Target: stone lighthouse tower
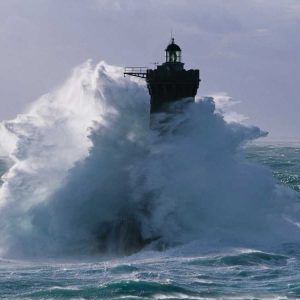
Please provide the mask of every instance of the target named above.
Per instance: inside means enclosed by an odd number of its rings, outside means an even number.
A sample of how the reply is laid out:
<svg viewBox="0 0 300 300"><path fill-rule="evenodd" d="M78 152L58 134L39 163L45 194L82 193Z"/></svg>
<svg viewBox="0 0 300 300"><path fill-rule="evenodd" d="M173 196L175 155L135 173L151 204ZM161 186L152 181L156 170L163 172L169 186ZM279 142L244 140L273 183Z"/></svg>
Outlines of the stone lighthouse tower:
<svg viewBox="0 0 300 300"><path fill-rule="evenodd" d="M138 68L125 68L124 75L134 76L146 79L148 89L151 99L151 113L159 112L165 110L169 102L177 101L184 98L190 97L194 98L200 83L199 70L184 70L184 64L181 60L182 56L181 48L176 43L173 37L165 50L165 61L162 65L157 65L156 69Z"/></svg>

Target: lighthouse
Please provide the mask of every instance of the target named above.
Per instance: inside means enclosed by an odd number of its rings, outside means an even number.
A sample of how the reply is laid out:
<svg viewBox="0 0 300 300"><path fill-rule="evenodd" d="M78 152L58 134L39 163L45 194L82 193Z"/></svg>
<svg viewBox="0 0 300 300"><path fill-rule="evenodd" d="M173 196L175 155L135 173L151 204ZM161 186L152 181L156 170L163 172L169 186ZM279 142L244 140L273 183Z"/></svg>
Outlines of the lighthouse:
<svg viewBox="0 0 300 300"><path fill-rule="evenodd" d="M150 69L143 67L135 67L125 68L124 75L128 75L143 78L146 80L149 93L151 98L150 103L151 109L150 107L151 113L165 111L168 103L180 100L186 98L190 98L194 99L198 89L200 81L200 73L198 69L194 69L186 70L182 61L182 52L180 47L175 42L173 37L165 50L165 62L160 65L157 65L156 69Z"/></svg>

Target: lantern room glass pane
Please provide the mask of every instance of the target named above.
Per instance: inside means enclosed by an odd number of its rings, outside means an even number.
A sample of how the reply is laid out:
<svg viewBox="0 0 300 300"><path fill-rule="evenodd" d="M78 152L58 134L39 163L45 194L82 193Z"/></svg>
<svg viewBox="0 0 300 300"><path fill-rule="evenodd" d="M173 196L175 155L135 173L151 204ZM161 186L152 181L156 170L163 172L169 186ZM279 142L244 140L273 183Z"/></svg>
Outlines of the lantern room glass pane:
<svg viewBox="0 0 300 300"><path fill-rule="evenodd" d="M177 59L176 52L171 52L170 55L170 61L172 62L176 62Z"/></svg>
<svg viewBox="0 0 300 300"><path fill-rule="evenodd" d="M166 51L166 62L170 62L174 63L177 62L181 62L181 51Z"/></svg>

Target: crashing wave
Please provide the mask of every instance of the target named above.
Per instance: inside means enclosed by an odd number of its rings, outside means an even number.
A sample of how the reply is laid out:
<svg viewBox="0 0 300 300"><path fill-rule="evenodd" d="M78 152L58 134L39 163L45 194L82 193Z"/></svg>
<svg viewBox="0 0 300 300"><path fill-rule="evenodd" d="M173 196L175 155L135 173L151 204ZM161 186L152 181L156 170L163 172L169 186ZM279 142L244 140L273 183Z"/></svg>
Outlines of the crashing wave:
<svg viewBox="0 0 300 300"><path fill-rule="evenodd" d="M0 247L3 255L17 256L82 254L105 252L121 254L134 252L146 245L159 248L197 240L205 244L225 243L238 245L298 239L299 231L288 212L295 202L295 195L285 187L278 185L269 169L247 161L244 157L242 147L249 141L265 135L259 128L244 126L235 122L228 123L215 109L213 98L201 98L195 103L185 99L171 104L166 112L154 114L149 118L149 100L145 87L137 81L122 77L122 69L101 63L95 67L89 62L75 70L71 78L56 91L42 97L32 104L27 112L10 121L2 122L0 132L2 147L14 162L3 178L4 182L0 191Z"/></svg>

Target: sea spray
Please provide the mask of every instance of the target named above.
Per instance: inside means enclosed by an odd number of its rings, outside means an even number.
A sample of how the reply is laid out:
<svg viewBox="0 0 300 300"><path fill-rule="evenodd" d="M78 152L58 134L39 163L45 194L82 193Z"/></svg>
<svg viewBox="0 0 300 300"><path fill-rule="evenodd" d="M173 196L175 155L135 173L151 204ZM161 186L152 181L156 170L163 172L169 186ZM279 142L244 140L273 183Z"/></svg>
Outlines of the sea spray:
<svg viewBox="0 0 300 300"><path fill-rule="evenodd" d="M4 183L1 189L1 247L8 249L10 253L21 250L28 254L55 248L59 252L67 247L85 247L87 243L76 242L82 230L93 217L89 215L85 216L81 204L93 213L99 211L103 215L110 215L110 211L105 208L105 204L110 205L109 194L119 193L123 196L121 189L122 181L115 181L123 172L117 161L113 170L113 161L122 153L122 142L134 140L139 131L145 133L139 127L150 125L146 94L143 87L132 81L122 79L120 68L113 68L101 62L95 69L89 62L75 70L72 76L63 86L53 93L42 97L31 106L26 114L20 115L14 120L3 122L1 126L1 136L5 137L4 146L14 164L4 177ZM74 215L78 216L81 212L77 225L72 224L71 228L67 228L68 219ZM103 139L103 144L98 150L91 146L98 144L96 139ZM97 190L102 179L105 187L102 194ZM78 173L78 182L70 187L70 193L67 192L71 181L75 181ZM102 219L95 216L94 222L101 223ZM68 244L68 239L64 241L65 235L74 243ZM93 159L94 155L99 156L99 161ZM77 196L70 200L74 191ZM98 199L100 203L90 206ZM109 171L113 178L109 181ZM63 211L57 210L59 205ZM81 167L85 163L87 168Z"/></svg>
<svg viewBox="0 0 300 300"><path fill-rule="evenodd" d="M152 228L155 236L161 234L166 244L180 243L192 240L200 240L202 244L235 246L244 245L251 246L259 244L276 243L299 238L299 232L294 224L289 223L285 214L295 202L295 194L276 182L273 177L270 170L245 159L243 149L245 143L267 134L256 127L246 127L237 123L226 123L222 115L215 113L215 105L212 97L207 97L194 104L189 102L179 102L171 106L169 113L153 116L155 120L153 128L158 134L156 140L152 140L152 154L144 164L145 174L145 194L152 190L155 195L150 202L152 206L149 223L145 229ZM139 195L138 199L143 199L143 195Z"/></svg>
<svg viewBox="0 0 300 300"><path fill-rule="evenodd" d="M31 105L27 112L1 124L1 137L2 147L14 162L4 177L0 193L0 245L3 255L19 256L87 254L105 252L121 254L135 251L146 245L160 248L196 240L205 245L223 243L243 246L272 241L276 243L299 239L299 231L288 211L295 203L296 196L292 192L277 183L268 169L247 161L244 157L242 147L247 142L266 134L256 127L246 127L237 123L226 123L221 113L216 113L213 98L204 98L194 103L187 99L171 104L167 112L149 116L149 98L145 88L141 83L122 77L122 69L101 63L94 67L89 62L76 69L70 79L56 91L44 96Z"/></svg>

